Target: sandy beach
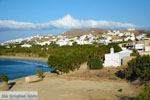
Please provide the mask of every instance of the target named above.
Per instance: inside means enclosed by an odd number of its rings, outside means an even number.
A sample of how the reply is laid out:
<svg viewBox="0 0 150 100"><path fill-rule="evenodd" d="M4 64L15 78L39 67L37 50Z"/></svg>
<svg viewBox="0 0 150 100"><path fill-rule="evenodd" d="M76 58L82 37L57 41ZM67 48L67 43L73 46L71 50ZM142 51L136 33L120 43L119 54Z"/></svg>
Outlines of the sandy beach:
<svg viewBox="0 0 150 100"><path fill-rule="evenodd" d="M23 56L11 56L1 55L0 58L7 58L20 59L24 59L31 60L40 61L47 62L47 58L35 57Z"/></svg>

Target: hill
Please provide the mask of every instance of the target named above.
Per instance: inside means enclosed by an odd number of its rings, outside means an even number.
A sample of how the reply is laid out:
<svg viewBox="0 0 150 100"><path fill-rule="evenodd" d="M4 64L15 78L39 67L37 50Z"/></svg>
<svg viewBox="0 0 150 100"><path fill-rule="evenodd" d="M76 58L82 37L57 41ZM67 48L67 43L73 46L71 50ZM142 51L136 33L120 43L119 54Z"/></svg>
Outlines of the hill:
<svg viewBox="0 0 150 100"><path fill-rule="evenodd" d="M69 38L76 37L83 35L91 34L96 36L100 36L104 33L107 33L109 31L105 29L98 29L94 28L92 29L73 29L69 31L63 33L62 36L65 36ZM150 34L150 32L149 31L141 30L118 30L123 33L126 32L131 32L135 34L136 36L143 33L148 34ZM112 29L111 31L113 31Z"/></svg>
<svg viewBox="0 0 150 100"><path fill-rule="evenodd" d="M73 29L69 31L63 33L62 35L70 38L79 36L84 35L90 34L98 36L100 36L105 32L107 32L107 30L99 29Z"/></svg>

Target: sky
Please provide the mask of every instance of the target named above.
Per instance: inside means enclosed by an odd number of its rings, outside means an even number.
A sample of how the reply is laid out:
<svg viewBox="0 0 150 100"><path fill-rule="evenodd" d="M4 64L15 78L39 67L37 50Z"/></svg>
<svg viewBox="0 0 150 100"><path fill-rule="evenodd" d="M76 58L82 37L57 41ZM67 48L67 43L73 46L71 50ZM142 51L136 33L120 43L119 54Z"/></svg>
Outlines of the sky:
<svg viewBox="0 0 150 100"><path fill-rule="evenodd" d="M131 28L138 29L144 29L149 30L150 28L150 0L0 0L0 42L21 37L26 37L39 34L40 35L55 34L59 34L60 32L67 31L67 30L79 28L79 29L86 28L90 28L113 29L127 29Z"/></svg>

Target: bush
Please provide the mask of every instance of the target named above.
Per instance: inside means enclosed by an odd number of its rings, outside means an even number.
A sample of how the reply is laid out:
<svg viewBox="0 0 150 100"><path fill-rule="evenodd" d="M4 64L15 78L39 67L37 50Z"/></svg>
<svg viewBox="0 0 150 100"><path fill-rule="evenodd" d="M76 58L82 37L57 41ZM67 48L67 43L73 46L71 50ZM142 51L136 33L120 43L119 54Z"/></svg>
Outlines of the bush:
<svg viewBox="0 0 150 100"><path fill-rule="evenodd" d="M37 55L40 57L47 57L47 54L45 52L41 52Z"/></svg>
<svg viewBox="0 0 150 100"><path fill-rule="evenodd" d="M61 73L61 74L64 73L69 73L70 71L74 71L75 69L79 69L81 64L87 62L88 62L88 61L90 57L95 58L102 59L104 56L104 54L109 52L109 47L107 46L102 45L100 46L96 46L98 47L91 45L77 45L73 46L65 46L54 48L52 52L48 55L50 55L48 59L48 65L52 68L57 69L55 70Z"/></svg>
<svg viewBox="0 0 150 100"><path fill-rule="evenodd" d="M108 45L110 49L111 48L113 47L114 48L114 52L118 52L122 51L121 47L117 45L119 44L115 43L112 43Z"/></svg>
<svg viewBox="0 0 150 100"><path fill-rule="evenodd" d="M0 81L7 82L8 82L8 77L4 74L0 74Z"/></svg>
<svg viewBox="0 0 150 100"><path fill-rule="evenodd" d="M103 67L102 61L98 59L94 58L91 59L90 58L87 64L90 70L91 69L102 69Z"/></svg>
<svg viewBox="0 0 150 100"><path fill-rule="evenodd" d="M139 94L136 98L136 100L150 100L150 86L149 85L145 85L144 88L143 87Z"/></svg>
<svg viewBox="0 0 150 100"><path fill-rule="evenodd" d="M43 78L44 77L43 72L41 69L36 69L36 73L38 77Z"/></svg>
<svg viewBox="0 0 150 100"><path fill-rule="evenodd" d="M134 48L131 54L131 56L139 56L139 52L135 49Z"/></svg>
<svg viewBox="0 0 150 100"><path fill-rule="evenodd" d="M125 77L129 80L135 80L139 78L139 79L147 81L148 80L150 80L150 56L148 55L142 55L144 56L139 56L135 58L128 62L128 67L124 70L125 74Z"/></svg>

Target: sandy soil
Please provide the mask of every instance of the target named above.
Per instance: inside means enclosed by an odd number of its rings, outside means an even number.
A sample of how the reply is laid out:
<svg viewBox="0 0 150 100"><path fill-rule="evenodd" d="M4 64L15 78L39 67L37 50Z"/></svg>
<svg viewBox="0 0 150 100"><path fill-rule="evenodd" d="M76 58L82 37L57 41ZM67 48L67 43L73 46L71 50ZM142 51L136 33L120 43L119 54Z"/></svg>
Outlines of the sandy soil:
<svg viewBox="0 0 150 100"><path fill-rule="evenodd" d="M54 75L49 75L45 77L43 81L32 83L26 83L24 79L25 78L18 79L10 82L16 82L16 84L12 87L10 91L38 91L39 96L39 100L118 100L118 97L121 96L132 96L136 95L136 93L137 89L129 83L123 80L108 80L110 79L102 80L94 80L82 78L75 77L63 75L61 76ZM117 91L122 88L122 92Z"/></svg>
<svg viewBox="0 0 150 100"><path fill-rule="evenodd" d="M22 56L7 56L1 55L0 58L7 58L20 59L24 59L33 60L40 61L47 62L47 58L42 58L38 57L40 58L34 57Z"/></svg>

